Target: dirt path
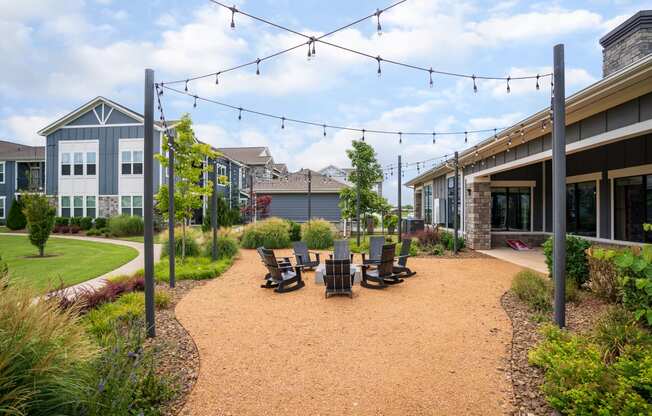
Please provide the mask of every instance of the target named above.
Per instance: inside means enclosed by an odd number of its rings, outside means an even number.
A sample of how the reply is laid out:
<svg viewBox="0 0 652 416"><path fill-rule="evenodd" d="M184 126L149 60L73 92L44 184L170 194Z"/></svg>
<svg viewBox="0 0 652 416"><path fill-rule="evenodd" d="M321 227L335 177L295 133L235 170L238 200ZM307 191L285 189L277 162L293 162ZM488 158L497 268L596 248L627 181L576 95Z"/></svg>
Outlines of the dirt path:
<svg viewBox="0 0 652 416"><path fill-rule="evenodd" d="M324 299L323 286L315 285L312 272L306 275L306 288L282 295L259 287L265 271L254 251L242 251L241 258L224 276L189 293L176 307L177 317L198 344L201 365L199 379L181 415L498 415L510 410L511 386L504 373L511 335L510 321L499 303L518 267L495 259L444 260L420 258L410 259L410 265L419 273L404 283L381 291L374 291L356 286L354 299L339 297Z"/></svg>

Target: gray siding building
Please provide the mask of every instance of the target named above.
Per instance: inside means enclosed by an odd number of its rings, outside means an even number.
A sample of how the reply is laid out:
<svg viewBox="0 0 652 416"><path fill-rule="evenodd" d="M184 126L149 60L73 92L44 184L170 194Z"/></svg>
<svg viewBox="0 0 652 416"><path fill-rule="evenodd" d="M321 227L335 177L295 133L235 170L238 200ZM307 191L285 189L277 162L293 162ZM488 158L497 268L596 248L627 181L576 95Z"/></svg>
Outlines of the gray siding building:
<svg viewBox="0 0 652 416"><path fill-rule="evenodd" d="M22 192L43 192L45 187L44 176L45 169L44 156L44 147L31 146L0 140L0 225L5 223L12 204L18 198Z"/></svg>

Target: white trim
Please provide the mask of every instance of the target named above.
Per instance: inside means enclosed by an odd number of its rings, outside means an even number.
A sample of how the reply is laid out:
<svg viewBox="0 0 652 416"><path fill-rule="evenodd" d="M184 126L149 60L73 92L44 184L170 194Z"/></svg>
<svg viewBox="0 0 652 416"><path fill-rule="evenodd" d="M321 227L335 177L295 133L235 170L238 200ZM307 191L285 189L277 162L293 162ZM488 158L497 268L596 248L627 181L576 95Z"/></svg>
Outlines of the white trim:
<svg viewBox="0 0 652 416"><path fill-rule="evenodd" d="M97 114L96 108L95 106L92 110L92 111L96 118L99 124L100 125L104 125L103 121L101 116ZM102 109L102 114L103 112L103 107ZM103 114L102 115L103 117Z"/></svg>
<svg viewBox="0 0 652 416"><path fill-rule="evenodd" d="M2 181L0 181L0 184L5 184L6 180L6 174L7 176L6 169L6 161L0 161L0 165L2 166Z"/></svg>
<svg viewBox="0 0 652 416"><path fill-rule="evenodd" d="M499 180L497 181L491 181L490 184L491 187L527 187L532 188L536 187L536 181L532 180Z"/></svg>
<svg viewBox="0 0 652 416"><path fill-rule="evenodd" d="M141 127L144 125L141 123L123 123L121 124L116 124L94 125L79 125L65 126L59 127L62 129L72 129L87 128L110 127Z"/></svg>
<svg viewBox="0 0 652 416"><path fill-rule="evenodd" d="M597 181L595 182L602 180L602 176L603 176L602 172L596 172L592 173L579 175L569 176L566 177L566 184L571 184L584 182Z"/></svg>
<svg viewBox="0 0 652 416"><path fill-rule="evenodd" d="M104 123L105 125L108 121L114 109L113 107L110 107L110 109L108 113L104 118Z"/></svg>
<svg viewBox="0 0 652 416"><path fill-rule="evenodd" d="M609 178L610 186L610 214L611 219L610 220L611 230L610 236L612 240L615 238L615 227L614 222L615 218L614 207L615 209L614 190L614 182L613 178Z"/></svg>
<svg viewBox="0 0 652 416"><path fill-rule="evenodd" d="M1 207L2 205L2 216L0 216L0 219L6 219L7 215L6 208L6 197L4 196L0 196L0 201L2 202Z"/></svg>
<svg viewBox="0 0 652 416"><path fill-rule="evenodd" d="M542 230L545 231L546 229L546 162L542 160Z"/></svg>
<svg viewBox="0 0 652 416"><path fill-rule="evenodd" d="M468 175L465 175L465 181L467 184L478 183L486 183L491 182L490 177L488 176L478 176L472 177Z"/></svg>
<svg viewBox="0 0 652 416"><path fill-rule="evenodd" d="M610 170L608 172L608 178L610 179L626 177L633 176L640 176L652 174L652 164L645 164L647 165L642 165L620 169Z"/></svg>

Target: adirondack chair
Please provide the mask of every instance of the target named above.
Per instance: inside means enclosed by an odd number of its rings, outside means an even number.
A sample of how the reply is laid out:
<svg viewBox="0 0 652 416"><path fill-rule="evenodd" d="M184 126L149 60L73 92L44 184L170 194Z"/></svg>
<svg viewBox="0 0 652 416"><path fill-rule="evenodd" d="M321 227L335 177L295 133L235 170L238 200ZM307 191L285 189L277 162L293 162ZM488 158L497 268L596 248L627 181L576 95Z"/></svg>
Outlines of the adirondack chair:
<svg viewBox="0 0 652 416"><path fill-rule="evenodd" d="M413 276L417 273L412 271L407 266L407 261L410 256L409 255L410 247L412 243L412 238L404 238L402 241L400 255L396 259L396 263L394 264L393 271L395 274L399 274L401 277L405 278Z"/></svg>
<svg viewBox="0 0 652 416"><path fill-rule="evenodd" d="M325 293L326 298L333 295L347 295L352 298L353 294L352 289L353 277L351 273L351 264L349 259L342 260L326 260L325 264L324 283L326 288Z"/></svg>
<svg viewBox="0 0 652 416"><path fill-rule="evenodd" d="M277 260L273 250L266 249L260 246L257 250L265 267L267 268L268 272L265 276L265 284L261 285L261 288L273 288L278 292L285 292L295 290L306 285L301 279L300 268L299 269L299 273L294 272L289 258L285 257L282 261ZM293 277L292 275L298 275L297 284L298 287L292 287L293 281L291 281Z"/></svg>
<svg viewBox="0 0 652 416"><path fill-rule="evenodd" d="M394 273L394 260L396 245L394 244L383 245L381 252L381 257L379 262L373 270L370 270L371 265L362 265L362 277L361 286L371 289L382 289L388 286L400 283L404 281L398 274Z"/></svg>
<svg viewBox="0 0 652 416"><path fill-rule="evenodd" d="M307 269L312 270L320 264L320 253L314 252L310 252L305 242L300 241L293 244L294 253L296 261L296 265L301 267L305 270ZM315 260L311 259L311 254L315 254Z"/></svg>
<svg viewBox="0 0 652 416"><path fill-rule="evenodd" d="M350 252L350 246L348 240L338 240L334 242L334 252L329 255L331 260L348 260L353 264L353 253Z"/></svg>
<svg viewBox="0 0 652 416"><path fill-rule="evenodd" d="M363 265L377 265L380 263L382 250L385 243L385 236L372 236L369 240L369 250L368 257L366 253L362 253L362 261Z"/></svg>

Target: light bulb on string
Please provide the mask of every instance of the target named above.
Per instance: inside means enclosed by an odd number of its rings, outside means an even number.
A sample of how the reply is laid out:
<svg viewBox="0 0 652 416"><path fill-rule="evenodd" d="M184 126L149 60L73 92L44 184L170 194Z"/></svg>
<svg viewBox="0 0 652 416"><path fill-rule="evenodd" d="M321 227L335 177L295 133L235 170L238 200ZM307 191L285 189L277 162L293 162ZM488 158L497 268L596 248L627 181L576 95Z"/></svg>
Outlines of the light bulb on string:
<svg viewBox="0 0 652 416"><path fill-rule="evenodd" d="M230 8L232 12L232 18L230 24L231 29L235 29L235 25L234 16L237 11L236 6L234 5Z"/></svg>
<svg viewBox="0 0 652 416"><path fill-rule="evenodd" d="M540 86L539 82L540 76L538 73L536 76L536 90L540 90Z"/></svg>
<svg viewBox="0 0 652 416"><path fill-rule="evenodd" d="M314 57L316 55L316 51L315 46L316 41L315 37L311 37L312 43L312 56Z"/></svg>
<svg viewBox="0 0 652 416"><path fill-rule="evenodd" d="M189 80L186 80L185 83L185 92L188 92L188 86Z"/></svg>
<svg viewBox="0 0 652 416"><path fill-rule="evenodd" d="M433 80L433 71L432 67L431 67L428 72L429 72L429 84L430 88L433 88L434 83Z"/></svg>
<svg viewBox="0 0 652 416"><path fill-rule="evenodd" d="M525 134L524 129L524 124L521 124L520 132L521 138L521 143L524 143L525 142L524 137Z"/></svg>
<svg viewBox="0 0 652 416"><path fill-rule="evenodd" d="M434 131L432 134L432 143L435 144L436 142L436 134Z"/></svg>
<svg viewBox="0 0 652 416"><path fill-rule="evenodd" d="M326 126L324 123L323 128L323 136L326 137Z"/></svg>
<svg viewBox="0 0 652 416"><path fill-rule="evenodd" d="M282 121L281 125L281 129L285 129L285 117L281 117L281 121Z"/></svg>
<svg viewBox="0 0 652 416"><path fill-rule="evenodd" d="M477 94L478 90L476 82L476 77L474 73L471 78L472 78L473 82L473 88L475 94L476 92Z"/></svg>
<svg viewBox="0 0 652 416"><path fill-rule="evenodd" d="M399 144L402 144L402 132L400 132L398 133L399 137Z"/></svg>
<svg viewBox="0 0 652 416"><path fill-rule="evenodd" d="M464 133L465 138L464 139L465 143L468 143L468 133L466 130Z"/></svg>
<svg viewBox="0 0 652 416"><path fill-rule="evenodd" d="M510 84L511 76L508 76L506 80L506 90L508 94L511 92Z"/></svg>
<svg viewBox="0 0 652 416"><path fill-rule="evenodd" d="M378 36L381 36L382 34L382 29L380 21L380 16L382 12L381 10L377 9L376 14L375 14L377 18L377 32Z"/></svg>
<svg viewBox="0 0 652 416"><path fill-rule="evenodd" d="M311 41L310 39L307 43L308 47L307 57L308 61L310 61L312 57L311 46Z"/></svg>
<svg viewBox="0 0 652 416"><path fill-rule="evenodd" d="M217 72L215 75L215 85L219 85L219 78L220 72Z"/></svg>
<svg viewBox="0 0 652 416"><path fill-rule="evenodd" d="M243 109L241 107L237 110L239 110L238 119L238 120L242 120L242 111Z"/></svg>
<svg viewBox="0 0 652 416"><path fill-rule="evenodd" d="M381 69L381 64L382 58L379 56L377 56L376 59L378 64L378 68L377 71L378 77L380 77L382 72Z"/></svg>
<svg viewBox="0 0 652 416"><path fill-rule="evenodd" d="M362 135L361 139L363 143L365 140L365 129L362 129Z"/></svg>
<svg viewBox="0 0 652 416"><path fill-rule="evenodd" d="M197 98L199 98L195 95L194 97L193 108L196 108L197 106Z"/></svg>
<svg viewBox="0 0 652 416"><path fill-rule="evenodd" d="M498 129L494 128L494 139L497 143L498 139L497 130Z"/></svg>
<svg viewBox="0 0 652 416"><path fill-rule="evenodd" d="M543 119L541 125L541 129L543 132L546 128L546 121L544 120Z"/></svg>
<svg viewBox="0 0 652 416"><path fill-rule="evenodd" d="M256 63L256 75L260 75L260 62L261 62L260 58L257 58Z"/></svg>

